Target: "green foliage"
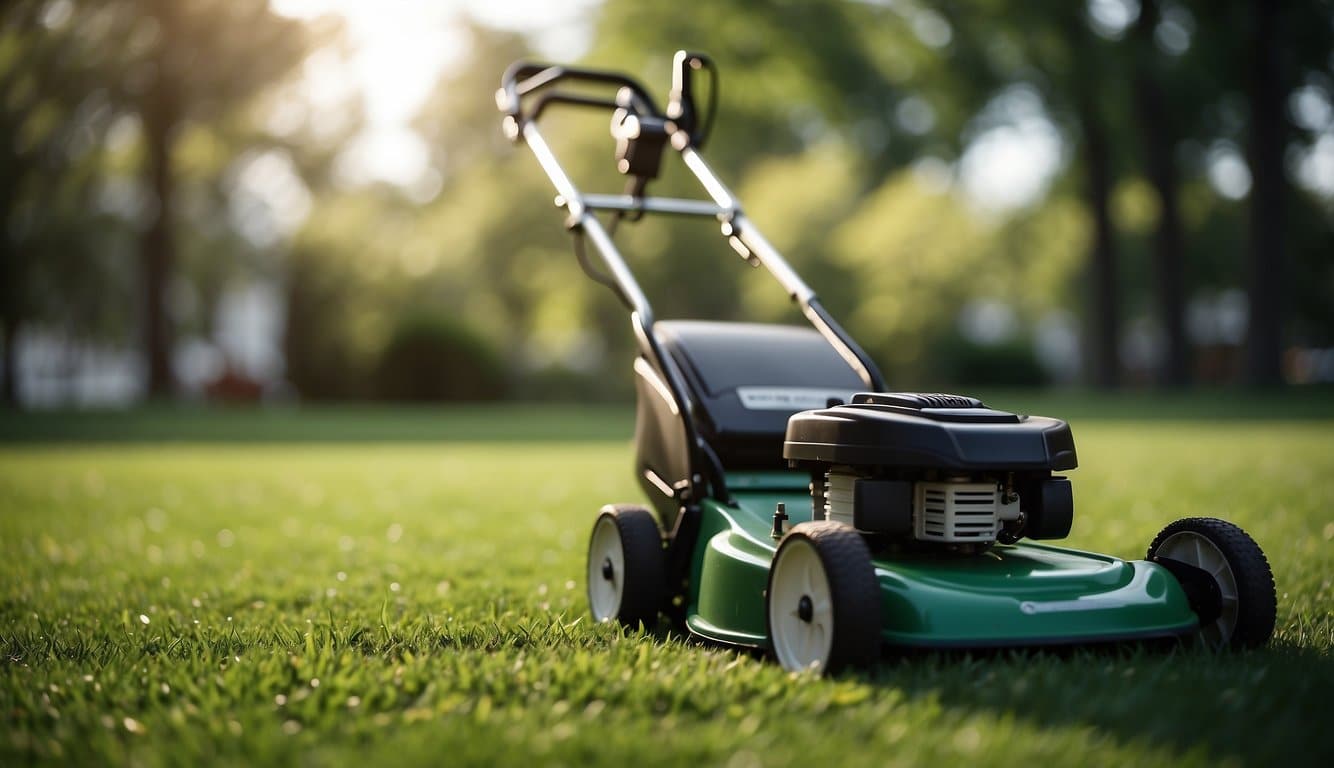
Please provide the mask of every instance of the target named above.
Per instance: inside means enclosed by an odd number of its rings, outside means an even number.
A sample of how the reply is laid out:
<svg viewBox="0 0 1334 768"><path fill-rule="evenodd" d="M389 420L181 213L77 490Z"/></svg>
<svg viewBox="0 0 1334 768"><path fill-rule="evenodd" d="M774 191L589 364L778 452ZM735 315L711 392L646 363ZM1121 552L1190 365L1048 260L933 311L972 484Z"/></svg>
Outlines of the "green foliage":
<svg viewBox="0 0 1334 768"><path fill-rule="evenodd" d="M971 295L987 271L982 248L983 230L958 200L946 194L926 192L909 173L898 175L874 191L855 214L847 219L836 235L834 256L857 281L859 302L847 321L863 344L892 370L921 370L934 327L951 324L964 299Z"/></svg>
<svg viewBox="0 0 1334 768"><path fill-rule="evenodd" d="M76 340L128 344L142 322L140 240L160 209L147 168L158 155L174 165L171 219L178 255L171 314L183 335L208 338L220 298L238 282L280 281L289 299L284 346L291 383L307 398L373 396L376 365L398 316L446 307L472 319L512 379L542 377L510 392L617 397L635 346L619 304L575 268L549 184L526 150L502 139L492 97L502 71L514 59L533 58L525 36L468 22L459 29L467 55L441 77L413 125L430 146L430 165L412 190L348 186L337 172L339 154L364 121L356 102L316 111L296 85L307 65L348 50L337 23L280 18L264 0L119 0L104 3L15 0L0 13L0 212L5 220L0 285L5 323L57 327ZM1099 125L1106 136L1123 323L1152 328L1158 321L1154 240L1161 208L1144 163L1146 143L1135 90L1146 74L1162 89L1179 182L1186 300L1247 285L1248 201L1225 200L1208 183L1208 158L1220 147L1247 147L1251 8L1238 3L1145 3L1187 29L1188 47L1170 53L1144 23L1116 32L1095 30L1088 3L914 1L772 3L748 0L682 5L608 0L590 10L594 35L585 64L632 72L664 100L672 51L685 46L711 53L722 71L719 112L706 154L769 236L897 381L926 381L943 366L932 347L968 300L986 298L1010 303L1027 331L1053 310L1083 316L1092 304L1085 267L1093 231L1084 161L1087 122ZM742 266L718 236L715 222L622 221L617 236L660 316L801 322L781 290ZM1049 191L1028 208L997 213L977 210L960 194L960 160L975 138L1017 119L1000 95L1029 92L1061 137L1063 154ZM1331 200L1288 188L1285 299L1290 341L1315 346L1330 345ZM585 191L619 192L625 180L613 172L606 117L552 109L544 120L547 137ZM1284 7L1284 82L1331 101L1329 2L1310 0ZM298 233L264 231L240 181L258 160L292 168L310 196L310 213ZM1285 150L1295 160L1329 131L1296 121L1291 103L1283 117ZM697 185L673 160L652 192L696 195Z"/></svg>
<svg viewBox="0 0 1334 768"><path fill-rule="evenodd" d="M1037 358L1032 345L1022 340L1009 340L994 344L980 344L956 335L950 335L931 346L931 353L940 382L963 387L981 387L1028 388L1041 387L1049 383L1049 376Z"/></svg>
<svg viewBox="0 0 1334 768"><path fill-rule="evenodd" d="M151 386L161 385L175 337L211 338L218 299L233 283L274 278L274 233L254 230L255 211L246 210L239 177L267 151L310 173L337 132L325 130L325 141L300 141L297 135L277 136L266 128L268 115L254 106L294 75L309 50L332 41L334 31L325 23L307 25L274 14L266 0L117 0L105 2L19 0L0 11L0 147L0 317L8 341L23 327L53 332L74 349L89 342L127 350L147 338L147 358L155 362ZM5 343L7 377L15 369L14 344Z"/></svg>
<svg viewBox="0 0 1334 768"><path fill-rule="evenodd" d="M382 303L390 288L386 277L388 253L383 252L384 234L401 225L399 208L392 198L369 193L326 199L312 217L319 225L305 227L296 237L287 258L285 279L287 313L283 342L288 379L302 397L313 399L342 399L371 396L374 391L370 378L374 362L390 326Z"/></svg>
<svg viewBox="0 0 1334 768"><path fill-rule="evenodd" d="M288 422L269 444L112 445L0 449L0 762L11 764L164 765L209 762L261 765L305 763L679 765L748 762L779 766L967 763L1022 766L1071 761L1105 766L1326 765L1334 756L1322 733L1334 671L1334 525L1334 461L1328 417L1313 422L1077 420L1081 468L1072 474L1078 507L1070 546L1140 558L1153 535L1173 517L1202 514L1227 517L1249 529L1269 555L1279 587L1279 626L1270 647L1247 653L1133 650L891 656L872 672L825 681L790 675L752 655L689 643L664 633L627 635L588 622L582 590L587 530L599 505L640 496L627 465L629 423L617 419L620 436L597 432L597 413L547 409L539 419L525 409L489 412L487 421L522 439L515 427L538 420L542 439L413 444L286 443L327 433L338 414L324 411ZM375 433L375 414L353 412L341 434Z"/></svg>
<svg viewBox="0 0 1334 768"><path fill-rule="evenodd" d="M377 364L375 376L379 396L392 400L421 401L479 401L501 399L505 394L504 372L499 358L478 335L453 317L437 314L404 317L390 335Z"/></svg>
<svg viewBox="0 0 1334 768"><path fill-rule="evenodd" d="M83 339L100 341L125 335L131 323L123 310L133 294L129 246L130 227L99 204L99 185L109 166L108 154L99 142L115 114L101 73L106 40L97 33L69 23L47 23L47 3L17 0L0 8L0 319L7 328L38 322Z"/></svg>
<svg viewBox="0 0 1334 768"><path fill-rule="evenodd" d="M415 120L415 127L433 152L433 166L446 180L475 163L484 165L493 158L509 154L509 146L499 129L499 115L495 107L494 92L499 85L500 75L510 63L527 57L530 51L521 35L486 28L469 22L463 32L470 40L470 54L460 67L441 76Z"/></svg>

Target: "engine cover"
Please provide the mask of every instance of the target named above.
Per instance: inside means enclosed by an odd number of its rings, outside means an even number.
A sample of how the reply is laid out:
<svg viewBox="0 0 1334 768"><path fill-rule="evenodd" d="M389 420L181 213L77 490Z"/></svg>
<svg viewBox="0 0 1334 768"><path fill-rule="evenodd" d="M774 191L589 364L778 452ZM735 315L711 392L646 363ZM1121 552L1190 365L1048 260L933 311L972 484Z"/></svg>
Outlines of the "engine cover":
<svg viewBox="0 0 1334 768"><path fill-rule="evenodd" d="M1073 438L1067 423L1057 419L1016 414L987 408L977 399L951 395L908 393L859 393L848 404L794 414L788 421L782 456L793 466L834 465L971 472L1014 471L1065 471L1078 466Z"/></svg>

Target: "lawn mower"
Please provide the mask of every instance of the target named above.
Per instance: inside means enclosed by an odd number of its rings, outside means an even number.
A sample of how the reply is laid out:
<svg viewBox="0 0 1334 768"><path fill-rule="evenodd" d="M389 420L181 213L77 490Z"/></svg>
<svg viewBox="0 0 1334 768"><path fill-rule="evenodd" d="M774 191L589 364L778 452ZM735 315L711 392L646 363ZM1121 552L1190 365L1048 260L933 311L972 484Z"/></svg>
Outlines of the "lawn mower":
<svg viewBox="0 0 1334 768"><path fill-rule="evenodd" d="M1208 517L1171 522L1150 544L1146 559L1132 561L1038 543L1067 537L1074 515L1072 485L1064 475L1078 464L1071 430L1065 421L992 409L974 397L889 391L878 367L750 220L701 155L717 110L718 70L707 55L679 51L665 110L637 80L617 72L519 62L506 70L496 97L507 138L528 145L555 188L580 267L611 289L628 310L638 351L633 367L637 399L634 472L650 503L603 506L593 524L587 560L587 598L595 620L654 628L664 615L699 639L768 651L785 669L823 673L872 664L886 648L999 648L1198 637L1211 648L1246 648L1265 644L1274 629L1276 602L1272 573L1258 545L1236 525ZM648 215L714 218L726 242L751 266L763 266L798 305L809 326L658 319L612 237L617 224ZM608 112L616 169L627 178L624 194L586 194L577 189L538 130L541 118L554 107ZM699 200L646 195L668 151L677 154L707 194ZM698 109L696 93L708 75L708 109Z"/></svg>

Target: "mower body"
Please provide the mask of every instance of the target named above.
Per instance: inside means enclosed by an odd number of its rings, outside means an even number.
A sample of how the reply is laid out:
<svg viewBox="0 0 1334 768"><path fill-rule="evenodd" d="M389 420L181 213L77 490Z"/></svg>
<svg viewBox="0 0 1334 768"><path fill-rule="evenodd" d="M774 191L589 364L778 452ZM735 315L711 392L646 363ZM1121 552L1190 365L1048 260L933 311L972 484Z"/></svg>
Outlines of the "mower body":
<svg viewBox="0 0 1334 768"><path fill-rule="evenodd" d="M994 504L981 525L972 510L946 529L915 526L924 505L913 495L925 487L982 489L985 498L1000 502L999 489L1008 482L1014 488L1016 514L1022 508L1024 538L1062 538L1069 533L1073 506L1068 481L1056 473L1076 468L1074 438L1063 420L994 411L973 398L933 394L860 392L856 374L815 331L798 327L737 323L659 321L655 330L696 403L692 418L724 469L723 493L711 495L684 512L678 492L689 476L681 421L648 360L637 360L637 473L663 528L693 541L679 588L685 606L684 627L701 638L738 645L766 648L765 588L781 536L802 521L841 518L866 535L880 592L881 641L895 647L970 648L1092 643L1173 637L1196 632L1199 622L1179 584L1162 566L1018 540L997 544L1007 525ZM684 515L695 515L698 530L679 530ZM840 476L849 492L840 502L834 488Z"/></svg>
<svg viewBox="0 0 1334 768"><path fill-rule="evenodd" d="M717 106L704 113L695 105L695 76L709 76L710 103L717 101L717 69L705 54L678 51L665 110L641 83L623 73L521 62L507 68L496 96L505 136L530 148L556 190L581 268L625 305L638 349L634 369L637 403L634 473L650 504L606 504L595 520L587 561L588 603L595 620L654 627L664 614L700 638L770 650L787 669L829 671L872 663L881 647L974 648L1076 644L1177 637L1196 633L1215 646L1254 647L1270 638L1276 605L1272 574L1258 545L1236 526L1212 518L1187 518L1171 524L1151 543L1146 560L1129 560L1041 544L1069 535L1075 499L1066 473L1078 466L1073 436L1063 420L998 411L971 397L890 391L877 366L742 210L741 203L701 156ZM649 215L712 219L732 251L753 267L763 267L791 299L810 327L659 319L613 239L617 224ZM610 113L616 168L627 179L624 194L584 194L571 180L537 126L551 107ZM679 157L706 194L706 199L646 196L665 152Z"/></svg>
<svg viewBox="0 0 1334 768"><path fill-rule="evenodd" d="M1023 541L1012 545L998 545L981 554L955 555L919 551L877 552L873 561L880 594L883 644L893 647L934 648L975 648L1096 643L1184 636L1197 631L1199 623L1176 579L1156 562L1135 561ZM773 513L778 502L795 511L788 525L811 519L806 476L800 473L749 473L730 477L734 504L708 500L703 506L703 520L692 563L686 625L693 634L719 642L767 649L764 594L770 565L780 539L773 537Z"/></svg>

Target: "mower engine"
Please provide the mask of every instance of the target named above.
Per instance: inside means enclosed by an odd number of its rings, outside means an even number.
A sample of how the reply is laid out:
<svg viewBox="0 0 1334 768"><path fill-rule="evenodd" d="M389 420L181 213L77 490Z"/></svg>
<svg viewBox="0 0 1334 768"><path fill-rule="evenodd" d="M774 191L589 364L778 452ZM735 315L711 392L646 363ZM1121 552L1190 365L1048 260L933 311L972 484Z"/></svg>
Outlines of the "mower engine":
<svg viewBox="0 0 1334 768"><path fill-rule="evenodd" d="M1074 506L1069 481L1052 473L1076 467L1073 438L1065 421L988 409L978 399L951 395L908 393L865 393L855 395L849 404L798 413L789 419L783 453L791 466L810 470L813 518L841 521L864 533L935 544L962 552L982 551L995 542L1012 543L1020 538L1059 539L1069 534Z"/></svg>

